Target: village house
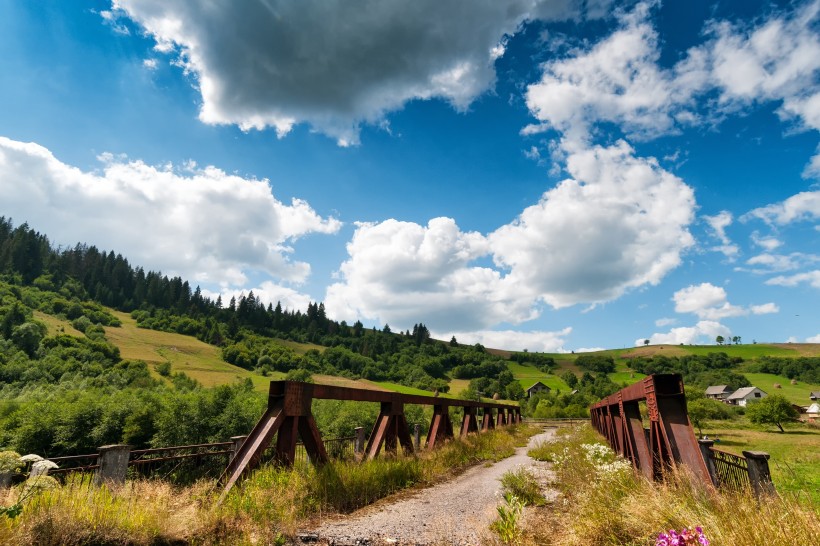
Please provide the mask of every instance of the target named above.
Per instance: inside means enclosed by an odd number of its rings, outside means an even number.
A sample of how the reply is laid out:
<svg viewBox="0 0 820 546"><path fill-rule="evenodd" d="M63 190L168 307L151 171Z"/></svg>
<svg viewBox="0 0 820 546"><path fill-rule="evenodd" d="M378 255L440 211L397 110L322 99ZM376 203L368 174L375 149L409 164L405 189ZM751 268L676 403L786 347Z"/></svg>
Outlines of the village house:
<svg viewBox="0 0 820 546"><path fill-rule="evenodd" d="M820 415L820 402L813 402L805 411L806 417L810 420L816 420Z"/></svg>
<svg viewBox="0 0 820 546"><path fill-rule="evenodd" d="M815 392L811 392L809 398L813 401L820 401L820 391L813 391Z"/></svg>
<svg viewBox="0 0 820 546"><path fill-rule="evenodd" d="M749 401L759 400L768 396L767 393L756 387L752 386L748 387L740 388L726 398L726 401L731 404L745 407Z"/></svg>
<svg viewBox="0 0 820 546"><path fill-rule="evenodd" d="M706 388L705 394L706 398L718 400L725 400L731 393L732 395L732 390L726 385L719 385L717 386L710 386Z"/></svg>
<svg viewBox="0 0 820 546"><path fill-rule="evenodd" d="M538 380L531 386L526 390L528 398L531 398L535 394L540 392L544 392L549 393L551 389Z"/></svg>

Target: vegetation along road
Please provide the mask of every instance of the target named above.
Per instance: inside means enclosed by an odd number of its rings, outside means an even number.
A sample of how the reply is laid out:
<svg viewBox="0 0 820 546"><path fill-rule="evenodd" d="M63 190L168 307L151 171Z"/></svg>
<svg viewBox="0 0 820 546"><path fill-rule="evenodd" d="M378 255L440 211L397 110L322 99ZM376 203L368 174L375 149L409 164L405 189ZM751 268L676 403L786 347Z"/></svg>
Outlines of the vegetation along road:
<svg viewBox="0 0 820 546"><path fill-rule="evenodd" d="M351 515L323 522L316 531L323 543L336 546L366 543L375 544L478 544L491 533L489 527L497 515L496 506L502 501L500 479L506 472L527 466L536 477L547 472L549 463L535 461L527 455L527 448L552 439L555 429L549 429L530 438L529 447L518 447L514 455L492 465L481 465L473 467L452 480L424 489L416 491L398 500L394 497L367 507Z"/></svg>

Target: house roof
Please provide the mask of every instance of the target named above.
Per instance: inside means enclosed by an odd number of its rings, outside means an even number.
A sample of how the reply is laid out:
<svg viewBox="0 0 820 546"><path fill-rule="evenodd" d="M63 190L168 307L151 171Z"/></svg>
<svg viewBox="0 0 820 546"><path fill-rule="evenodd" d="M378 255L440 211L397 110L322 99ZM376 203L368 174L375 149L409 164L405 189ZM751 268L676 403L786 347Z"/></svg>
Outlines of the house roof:
<svg viewBox="0 0 820 546"><path fill-rule="evenodd" d="M818 403L813 403L806 409L806 413L815 413L820 414L820 404Z"/></svg>
<svg viewBox="0 0 820 546"><path fill-rule="evenodd" d="M534 384L527 388L527 391L529 391L534 388L538 386L545 389L550 390L550 388L541 382L540 381L536 381Z"/></svg>
<svg viewBox="0 0 820 546"><path fill-rule="evenodd" d="M736 391L727 397L731 400L738 399L742 399L746 397L756 390L760 390L760 392L765 392L756 387L753 386L741 388Z"/></svg>
<svg viewBox="0 0 820 546"><path fill-rule="evenodd" d="M731 390L727 385L719 385L715 386L708 386L704 394L709 395L721 394Z"/></svg>
<svg viewBox="0 0 820 546"><path fill-rule="evenodd" d="M820 398L820 391L813 391L811 392L810 393L810 398Z"/></svg>

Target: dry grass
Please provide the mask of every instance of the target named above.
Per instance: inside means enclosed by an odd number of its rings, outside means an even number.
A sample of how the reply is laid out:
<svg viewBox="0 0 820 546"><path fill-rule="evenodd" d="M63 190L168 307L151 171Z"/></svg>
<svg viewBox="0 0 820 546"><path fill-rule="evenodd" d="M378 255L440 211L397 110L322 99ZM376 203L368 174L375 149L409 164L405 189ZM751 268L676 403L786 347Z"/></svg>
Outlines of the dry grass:
<svg viewBox="0 0 820 546"><path fill-rule="evenodd" d="M306 464L289 469L272 466L263 467L229 494L222 506L216 506L217 491L212 482L201 482L193 486L180 488L159 481L135 481L114 489L94 487L78 479L54 490L46 491L27 501L21 514L13 520L0 515L0 544L12 546L94 544L98 545L227 544L279 544L319 515L348 512L404 489L434 484L471 465L487 460L498 460L514 453L514 449L535 431L529 427L519 426L471 436L464 441L451 441L439 449L416 456L383 457L369 463L333 462L319 469ZM7 506L17 501L18 489L0 491L0 505Z"/></svg>
<svg viewBox="0 0 820 546"><path fill-rule="evenodd" d="M551 456L559 461L555 465L558 478L555 486L563 493L553 506L543 509L533 509L528 516L523 544L586 545L642 545L653 544L658 534L668 529L701 526L713 545L775 545L816 544L820 538L820 517L817 505L788 496L757 500L749 494L721 494L705 487L683 472L668 476L665 484L652 483L636 475L630 470L609 473L586 459L581 444L599 440L588 426L578 432L559 440L551 448Z"/></svg>

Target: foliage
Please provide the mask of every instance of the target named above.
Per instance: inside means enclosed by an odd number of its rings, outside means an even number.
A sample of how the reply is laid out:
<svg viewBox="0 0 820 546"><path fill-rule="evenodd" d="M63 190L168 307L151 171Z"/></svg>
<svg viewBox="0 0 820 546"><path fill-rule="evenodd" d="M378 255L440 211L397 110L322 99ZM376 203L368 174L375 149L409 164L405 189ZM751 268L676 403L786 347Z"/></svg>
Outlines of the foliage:
<svg viewBox="0 0 820 546"><path fill-rule="evenodd" d="M761 356L756 361L746 365L744 371L755 373L767 373L784 376L788 378L812 384L820 384L820 357L810 357L788 358L768 356Z"/></svg>
<svg viewBox="0 0 820 546"><path fill-rule="evenodd" d="M576 365L583 370L600 373L611 373L615 371L615 363L613 357L608 355L579 355L575 361Z"/></svg>
<svg viewBox="0 0 820 546"><path fill-rule="evenodd" d="M498 519L490 526L499 536L503 544L519 544L521 536L520 520L525 506L525 503L514 495L505 495L505 500L506 504L499 504L497 507Z"/></svg>
<svg viewBox="0 0 820 546"><path fill-rule="evenodd" d="M724 403L712 399L702 398L698 398L688 402L687 406L689 417L693 425L698 428L699 434L702 434L702 426L706 420L727 420L734 417L732 409Z"/></svg>
<svg viewBox="0 0 820 546"><path fill-rule="evenodd" d="M746 415L751 422L757 424L769 424L776 425L782 434L784 431L782 423L797 419L799 415L798 412L786 398L781 395L775 394L747 404Z"/></svg>
<svg viewBox="0 0 820 546"><path fill-rule="evenodd" d="M655 355L651 357L638 357L630 360L630 367L637 372L647 375L665 373L674 373L681 374L687 388L694 386L703 389L712 385L727 385L734 390L742 387L751 386L749 380L735 370L744 360L740 357L731 357L723 352L711 352L706 355L698 355L694 354L677 357L668 357L661 355Z"/></svg>

